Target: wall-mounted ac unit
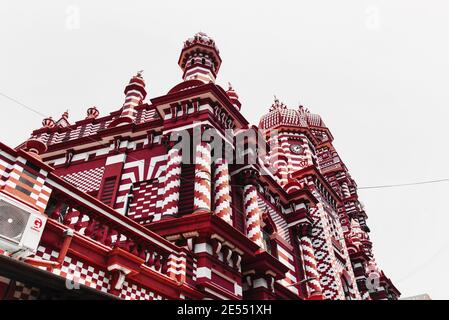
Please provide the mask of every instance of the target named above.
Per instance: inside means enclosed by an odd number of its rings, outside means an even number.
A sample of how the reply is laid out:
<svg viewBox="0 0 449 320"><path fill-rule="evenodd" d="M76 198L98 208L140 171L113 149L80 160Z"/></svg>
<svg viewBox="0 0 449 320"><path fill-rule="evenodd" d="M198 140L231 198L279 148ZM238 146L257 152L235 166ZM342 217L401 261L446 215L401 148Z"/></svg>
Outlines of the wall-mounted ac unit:
<svg viewBox="0 0 449 320"><path fill-rule="evenodd" d="M7 252L12 256L18 258L26 257L36 252L38 246L47 220L46 216L10 197L0 193L0 248Z"/></svg>

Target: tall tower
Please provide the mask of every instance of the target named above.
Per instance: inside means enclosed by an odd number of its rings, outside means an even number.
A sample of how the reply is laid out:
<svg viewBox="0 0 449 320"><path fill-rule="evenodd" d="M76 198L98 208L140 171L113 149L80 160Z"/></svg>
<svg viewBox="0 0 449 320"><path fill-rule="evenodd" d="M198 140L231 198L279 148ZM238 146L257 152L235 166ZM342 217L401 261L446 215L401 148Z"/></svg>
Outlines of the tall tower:
<svg viewBox="0 0 449 320"><path fill-rule="evenodd" d="M185 42L178 63L183 71L183 77L184 81L191 80L199 80L205 83L213 82L214 83L222 61L220 57L219 52L214 40L205 34L206 33L199 32Z"/></svg>
<svg viewBox="0 0 449 320"><path fill-rule="evenodd" d="M69 270L85 269L90 273L80 272L80 282L123 299L183 299L190 300L213 299L396 299L400 294L373 259L364 206L358 201L356 185L332 144L332 134L320 117L301 106L291 109L276 98L257 128L242 115L239 96L230 84L227 90L214 82L222 62L215 42L202 32L185 41L178 63L183 71L183 79L165 94L145 100L148 91L140 71L126 85L124 103L116 110L101 116L96 106L88 108L86 118L69 122L67 111L59 119L45 118L40 129L33 131L31 138L14 150L0 143L0 207L5 192L22 203L26 202L47 217L48 227L31 262L38 273L44 265L59 275L62 264ZM16 295L2 273L0 268L0 300L6 293ZM0 212L0 236L2 236L2 217ZM15 288L22 297L25 290ZM3 220L9 230L10 222Z"/></svg>
<svg viewBox="0 0 449 320"><path fill-rule="evenodd" d="M124 91L125 97L125 101L121 110L121 114L119 118L115 119L109 126L112 127L120 125L134 122L137 114L136 107L141 105L147 94L145 87L145 82L142 75L143 71L139 71L136 75L131 78L128 85L126 86Z"/></svg>
<svg viewBox="0 0 449 320"><path fill-rule="evenodd" d="M324 139L323 135L331 136L320 116L311 113L301 105L296 109L289 109L276 98L268 113L263 116L260 122L260 127L270 141L271 148L269 160L273 165L278 182L288 193L294 194L299 183L301 189L310 190L314 196L318 199L318 203L309 209L309 214L312 222L309 232L300 232L298 242L299 254L303 256L305 263L305 270L311 278L318 278L319 282L309 286L309 292L318 292L326 299L361 299L354 273L352 269L348 251L345 246L345 240L340 221L338 221L337 204L340 200L330 182L322 175L329 172L323 170L317 156L317 149L331 143L330 139ZM312 255L316 260L310 263Z"/></svg>
<svg viewBox="0 0 449 320"><path fill-rule="evenodd" d="M309 125L321 125L323 120L317 115L311 114L308 110L301 106L297 110L286 108L288 107L276 98L274 102L270 108L269 113L263 116L260 122L260 128L265 132L270 144L274 146L270 152L270 159L275 168L279 183L284 186L290 181L293 173L297 171L314 165L316 162L315 148L316 140L309 130ZM312 123L314 119L316 123Z"/></svg>

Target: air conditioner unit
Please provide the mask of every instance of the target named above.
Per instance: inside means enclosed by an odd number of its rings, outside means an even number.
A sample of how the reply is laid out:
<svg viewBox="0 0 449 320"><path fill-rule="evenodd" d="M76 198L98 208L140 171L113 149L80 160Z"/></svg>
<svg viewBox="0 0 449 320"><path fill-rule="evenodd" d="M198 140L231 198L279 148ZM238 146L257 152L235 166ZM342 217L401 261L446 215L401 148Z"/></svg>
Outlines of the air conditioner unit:
<svg viewBox="0 0 449 320"><path fill-rule="evenodd" d="M0 194L0 249L1 249L7 252L12 256L18 258L23 258L35 253L39 244L47 219L44 215L35 210L4 194Z"/></svg>

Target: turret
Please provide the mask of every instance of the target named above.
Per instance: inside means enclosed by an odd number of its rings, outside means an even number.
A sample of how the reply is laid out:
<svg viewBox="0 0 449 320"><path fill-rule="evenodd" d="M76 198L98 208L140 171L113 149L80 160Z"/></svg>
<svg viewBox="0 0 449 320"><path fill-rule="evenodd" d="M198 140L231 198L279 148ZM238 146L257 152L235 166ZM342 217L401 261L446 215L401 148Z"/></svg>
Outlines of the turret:
<svg viewBox="0 0 449 320"><path fill-rule="evenodd" d="M124 91L125 95L125 100L124 104L122 108L120 117L118 118L109 125L112 127L124 124L132 123L135 121L136 113L137 113L135 108L141 104L145 98L147 94L145 87L145 82L142 76L143 71L139 71L136 75L132 77Z"/></svg>
<svg viewBox="0 0 449 320"><path fill-rule="evenodd" d="M239 100L239 97L231 84L232 83L228 83L228 89L226 92L230 100L236 109L240 111L241 107L241 104Z"/></svg>

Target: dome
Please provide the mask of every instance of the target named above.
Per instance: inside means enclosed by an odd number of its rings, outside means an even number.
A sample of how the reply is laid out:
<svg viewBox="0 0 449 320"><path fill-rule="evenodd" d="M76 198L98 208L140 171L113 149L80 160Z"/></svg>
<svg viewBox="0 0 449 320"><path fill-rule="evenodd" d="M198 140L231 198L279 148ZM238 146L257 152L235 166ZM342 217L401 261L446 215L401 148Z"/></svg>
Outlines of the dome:
<svg viewBox="0 0 449 320"><path fill-rule="evenodd" d="M302 106L297 109L290 109L276 98L275 101L269 109L269 113L264 115L261 119L259 125L260 129L266 130L280 126L308 127L325 127L324 123L319 115L310 113L310 111Z"/></svg>
<svg viewBox="0 0 449 320"><path fill-rule="evenodd" d="M52 118L53 117L49 117L45 118L42 122L42 127L47 128L51 128L55 127L56 123Z"/></svg>
<svg viewBox="0 0 449 320"><path fill-rule="evenodd" d="M189 81L182 82L173 87L167 94L169 94L177 92L182 91L196 87L204 85L204 84L202 81L198 80L187 80Z"/></svg>
<svg viewBox="0 0 449 320"><path fill-rule="evenodd" d="M46 152L47 151L47 147L46 143L39 138L31 138L25 142L25 149L29 152L30 152L36 155L39 155Z"/></svg>
<svg viewBox="0 0 449 320"><path fill-rule="evenodd" d="M89 107L87 111L87 115L86 119L94 119L98 117L99 116L99 112L97 108L94 106L90 108Z"/></svg>

